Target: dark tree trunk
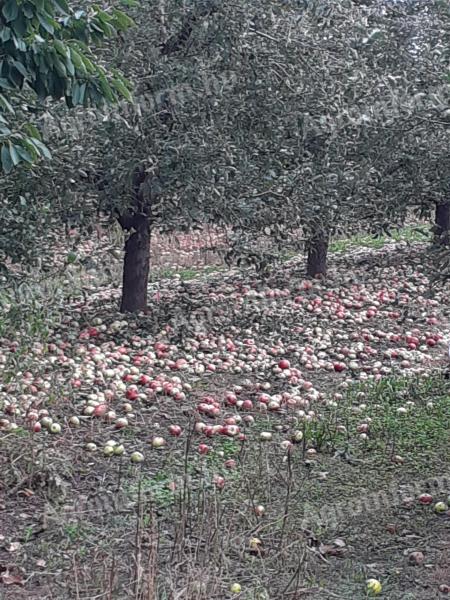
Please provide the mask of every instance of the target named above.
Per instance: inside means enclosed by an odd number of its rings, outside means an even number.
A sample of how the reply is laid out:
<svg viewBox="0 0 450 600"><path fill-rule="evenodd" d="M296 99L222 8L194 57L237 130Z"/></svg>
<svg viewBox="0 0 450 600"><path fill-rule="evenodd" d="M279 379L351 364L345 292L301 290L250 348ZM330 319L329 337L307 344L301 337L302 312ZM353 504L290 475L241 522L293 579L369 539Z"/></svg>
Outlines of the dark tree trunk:
<svg viewBox="0 0 450 600"><path fill-rule="evenodd" d="M327 271L327 254L328 250L329 240L328 235L320 233L311 237L307 246L307 277L325 276Z"/></svg>
<svg viewBox="0 0 450 600"><path fill-rule="evenodd" d="M125 212L116 214L123 231L129 232L129 236L125 244L125 252L123 270L122 298L120 312L134 312L145 311L147 307L148 291L147 293L150 264L150 239L153 220L151 211L152 201L158 193L159 181L148 174L141 164L134 170L132 184L132 193L133 203Z"/></svg>
<svg viewBox="0 0 450 600"><path fill-rule="evenodd" d="M448 246L450 243L450 201L442 204L436 204L435 215L434 240L435 244Z"/></svg>
<svg viewBox="0 0 450 600"><path fill-rule="evenodd" d="M122 297L120 310L122 313L143 311L147 309L147 292L150 262L150 226L146 219L146 222L136 231L131 234L125 244L125 252L123 270L123 274Z"/></svg>

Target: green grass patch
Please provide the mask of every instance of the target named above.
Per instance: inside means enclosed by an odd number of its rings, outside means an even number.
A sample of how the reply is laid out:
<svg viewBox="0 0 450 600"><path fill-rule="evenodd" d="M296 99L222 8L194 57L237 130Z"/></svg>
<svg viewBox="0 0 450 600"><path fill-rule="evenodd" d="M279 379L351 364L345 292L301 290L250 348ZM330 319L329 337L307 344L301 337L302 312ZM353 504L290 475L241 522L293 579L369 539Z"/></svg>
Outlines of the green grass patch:
<svg viewBox="0 0 450 600"><path fill-rule="evenodd" d="M390 236L384 235L379 236L363 235L357 235L349 238L333 240L330 245L329 252L345 252L353 248L361 247L375 249L379 249L389 243L396 242L405 241L409 243L425 242L431 240L431 228L427 225L421 226L409 226L393 231Z"/></svg>
<svg viewBox="0 0 450 600"><path fill-rule="evenodd" d="M142 497L151 502L158 508L167 508L173 505L175 497L174 492L169 486L173 479L166 472L160 472L151 477L143 477L140 482L132 483L126 490L126 495L130 497L133 501L138 501L140 492Z"/></svg>
<svg viewBox="0 0 450 600"><path fill-rule="evenodd" d="M386 456L396 453L412 457L417 461L427 463L429 455L438 453L445 450L450 442L450 383L439 375L431 375L425 378L391 378L382 380L375 384L356 384L337 407L328 407L323 410L322 417L303 426L306 443L320 451L336 451L350 448L355 455L382 454ZM357 427L368 424L367 439L361 437ZM347 428L345 434L339 429L343 427Z"/></svg>
<svg viewBox="0 0 450 600"><path fill-rule="evenodd" d="M204 267L194 267L182 269L172 268L168 268L156 269L151 273L150 280L152 282L158 281L164 279L171 279L178 277L183 281L189 281L201 276L219 272L224 270L224 267L217 265L212 265Z"/></svg>

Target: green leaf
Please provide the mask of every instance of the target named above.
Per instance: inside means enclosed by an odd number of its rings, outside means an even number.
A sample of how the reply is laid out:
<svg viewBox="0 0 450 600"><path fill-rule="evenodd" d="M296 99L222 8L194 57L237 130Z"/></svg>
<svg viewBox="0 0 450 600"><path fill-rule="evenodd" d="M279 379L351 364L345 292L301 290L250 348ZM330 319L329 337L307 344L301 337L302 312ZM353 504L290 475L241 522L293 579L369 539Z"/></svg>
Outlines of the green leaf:
<svg viewBox="0 0 450 600"><path fill-rule="evenodd" d="M32 157L28 151L22 146L17 145L15 148L22 160L31 164L34 162Z"/></svg>
<svg viewBox="0 0 450 600"><path fill-rule="evenodd" d="M3 27L0 31L0 41L5 43L11 39L11 29L8 27Z"/></svg>
<svg viewBox="0 0 450 600"><path fill-rule="evenodd" d="M65 64L57 57L53 57L53 63L56 70L59 76L66 80L67 77L67 72Z"/></svg>
<svg viewBox="0 0 450 600"><path fill-rule="evenodd" d="M130 92L121 80L115 79L111 80L111 84L128 102L132 102L132 96Z"/></svg>
<svg viewBox="0 0 450 600"><path fill-rule="evenodd" d="M58 7L59 11L64 14L68 14L69 12L69 7L67 2L65 1L67 0L53 0L54 4Z"/></svg>
<svg viewBox="0 0 450 600"><path fill-rule="evenodd" d="M53 43L56 50L59 54L65 58L67 57L69 53L69 49L61 40L55 39Z"/></svg>
<svg viewBox="0 0 450 600"><path fill-rule="evenodd" d="M34 145L31 138L23 138L22 142L22 146L27 149L29 153L33 160L33 161L37 160L40 156L40 153Z"/></svg>
<svg viewBox="0 0 450 600"><path fill-rule="evenodd" d="M135 25L134 21L125 13L124 12L117 9L114 9L112 13L114 18L114 23L124 30L129 28Z"/></svg>
<svg viewBox="0 0 450 600"><path fill-rule="evenodd" d="M21 89L23 84L23 77L11 64L8 76L15 89Z"/></svg>
<svg viewBox="0 0 450 600"><path fill-rule="evenodd" d="M22 7L22 11L26 18L31 19L33 19L35 15L33 8L35 8L30 4L24 4Z"/></svg>
<svg viewBox="0 0 450 600"><path fill-rule="evenodd" d="M16 113L15 112L13 107L8 101L5 97L4 95L0 94L0 108L12 114Z"/></svg>
<svg viewBox="0 0 450 600"><path fill-rule="evenodd" d="M96 15L99 20L104 23L109 23L112 21L112 17L102 10L97 10L97 11Z"/></svg>
<svg viewBox="0 0 450 600"><path fill-rule="evenodd" d="M77 83L76 82L73 86L72 93L72 101L75 106L78 105L83 105L86 89L86 83L81 84Z"/></svg>
<svg viewBox="0 0 450 600"><path fill-rule="evenodd" d="M38 13L37 17L41 25L46 31L52 35L53 35L55 31L55 26L54 28L55 23L53 20L39 13Z"/></svg>
<svg viewBox="0 0 450 600"><path fill-rule="evenodd" d="M92 25L93 28L98 30L101 33L107 38L110 38L114 36L116 32L113 26L107 22L104 22L100 20L97 20L97 23Z"/></svg>
<svg viewBox="0 0 450 600"><path fill-rule="evenodd" d="M71 60L76 69L81 72L82 75L87 75L87 70L82 60L80 55L77 51L72 48L70 50L70 54Z"/></svg>
<svg viewBox="0 0 450 600"><path fill-rule="evenodd" d="M27 20L21 11L18 16L12 23L12 28L16 34L17 36L22 37L26 36L28 31L28 24Z"/></svg>
<svg viewBox="0 0 450 600"><path fill-rule="evenodd" d="M92 74L96 73L96 69L92 62L84 55L80 55L87 72Z"/></svg>
<svg viewBox="0 0 450 600"><path fill-rule="evenodd" d="M30 74L22 63L17 60L13 60L12 63L18 72L25 78L29 79L31 78Z"/></svg>
<svg viewBox="0 0 450 600"><path fill-rule="evenodd" d="M114 95L110 86L105 76L101 73L98 76L98 80L103 94L106 99L111 103L115 101Z"/></svg>
<svg viewBox="0 0 450 600"><path fill-rule="evenodd" d="M6 20L6 22L10 22L16 19L19 13L19 8L17 3L16 0L7 0L7 1L3 7L2 12Z"/></svg>
<svg viewBox="0 0 450 600"><path fill-rule="evenodd" d="M24 40L13 35L13 42L16 48L21 52L26 52L27 50L27 45Z"/></svg>
<svg viewBox="0 0 450 600"><path fill-rule="evenodd" d="M0 88L6 89L11 91L16 89L14 85L8 79L1 77L0 78Z"/></svg>
<svg viewBox="0 0 450 600"><path fill-rule="evenodd" d="M14 166L15 166L19 164L21 160L15 146L10 141L9 143L9 153Z"/></svg>
<svg viewBox="0 0 450 600"><path fill-rule="evenodd" d="M75 69L73 64L70 58L66 58L66 59L65 63L68 74L72 77L75 75Z"/></svg>
<svg viewBox="0 0 450 600"><path fill-rule="evenodd" d="M30 136L38 140L41 140L41 135L38 129L35 125L31 123L27 123L23 128L26 133Z"/></svg>
<svg viewBox="0 0 450 600"><path fill-rule="evenodd" d="M47 159L51 160L51 154L47 147L39 140L37 139L30 139L31 143L38 149L39 153L43 155Z"/></svg>
<svg viewBox="0 0 450 600"><path fill-rule="evenodd" d="M12 171L14 165L10 155L8 147L4 144L3 143L1 150L0 156L1 158L2 168L5 173L8 174Z"/></svg>

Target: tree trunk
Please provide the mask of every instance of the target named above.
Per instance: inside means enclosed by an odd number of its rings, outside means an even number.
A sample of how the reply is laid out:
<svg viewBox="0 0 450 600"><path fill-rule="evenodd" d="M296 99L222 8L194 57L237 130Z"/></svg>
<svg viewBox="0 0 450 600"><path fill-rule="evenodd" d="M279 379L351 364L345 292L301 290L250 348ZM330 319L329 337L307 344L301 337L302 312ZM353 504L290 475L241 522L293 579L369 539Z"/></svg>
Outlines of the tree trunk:
<svg viewBox="0 0 450 600"><path fill-rule="evenodd" d="M325 276L327 271L327 256L329 241L327 234L322 233L312 236L307 245L307 277Z"/></svg>
<svg viewBox="0 0 450 600"><path fill-rule="evenodd" d="M122 297L120 311L123 313L145 311L147 307L148 291L148 282L150 266L150 239L153 220L152 215L152 202L161 189L159 178L149 175L142 164L137 166L133 172L132 183L132 195L133 201L132 206L123 212L116 211L117 219L123 230L129 232L129 237L125 244L125 251L123 271Z"/></svg>
<svg viewBox="0 0 450 600"><path fill-rule="evenodd" d="M438 245L443 245L447 246L450 245L450 201L442 204L436 204L435 215L434 240L434 243Z"/></svg>
<svg viewBox="0 0 450 600"><path fill-rule="evenodd" d="M146 310L147 306L147 291L150 263L150 226L147 219L141 225L138 230L133 232L125 243L125 251L123 271L122 297L120 310L122 313L127 312L137 312Z"/></svg>

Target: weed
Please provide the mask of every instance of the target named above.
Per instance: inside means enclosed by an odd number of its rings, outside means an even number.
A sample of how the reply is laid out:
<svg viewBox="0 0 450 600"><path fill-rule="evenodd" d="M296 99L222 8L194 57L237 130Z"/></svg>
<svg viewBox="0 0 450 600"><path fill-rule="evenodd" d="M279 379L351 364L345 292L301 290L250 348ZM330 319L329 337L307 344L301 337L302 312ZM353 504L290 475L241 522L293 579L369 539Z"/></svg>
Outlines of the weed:
<svg viewBox="0 0 450 600"><path fill-rule="evenodd" d="M77 542L81 539L86 535L86 531L80 523L67 523L63 528L65 535L67 536L71 543Z"/></svg>
<svg viewBox="0 0 450 600"><path fill-rule="evenodd" d="M142 495L151 502L158 508L167 508L173 505L175 496L173 491L170 486L172 478L164 472L160 472L149 478L143 478L140 482L130 485L126 492L132 499L136 500L140 489Z"/></svg>

